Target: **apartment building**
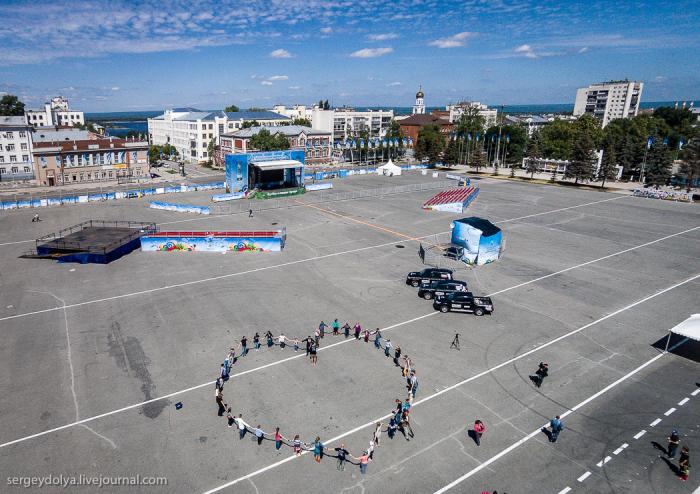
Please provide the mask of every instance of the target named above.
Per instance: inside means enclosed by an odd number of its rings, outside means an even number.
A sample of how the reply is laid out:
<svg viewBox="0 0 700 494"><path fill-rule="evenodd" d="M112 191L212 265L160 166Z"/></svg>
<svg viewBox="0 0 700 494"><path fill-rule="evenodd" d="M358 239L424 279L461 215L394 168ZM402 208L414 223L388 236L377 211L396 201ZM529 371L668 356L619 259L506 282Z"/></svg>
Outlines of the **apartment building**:
<svg viewBox="0 0 700 494"><path fill-rule="evenodd" d="M213 140L218 146L220 135L242 129L245 122L255 122L260 126L270 127L288 124L291 120L283 115L268 111L244 111L234 112L212 111L202 111L195 108L174 108L157 117L148 119L149 142L154 145L160 145L169 144L174 146L182 160L191 163L205 162L215 157L209 156L209 143Z"/></svg>
<svg viewBox="0 0 700 494"><path fill-rule="evenodd" d="M489 108L487 105L477 101L462 101L452 105L447 105L445 108L445 116L449 121L454 123L459 120L464 113L471 109L476 109L479 115L483 117L485 121L484 126L485 129L497 125L498 111L494 108Z"/></svg>
<svg viewBox="0 0 700 494"><path fill-rule="evenodd" d="M43 109L27 110L25 112L26 123L36 127L54 126L57 127L71 127L77 124L81 125L85 125L84 115L83 111L73 110L70 109L68 100L61 96L53 97L50 102L45 103Z"/></svg>
<svg viewBox="0 0 700 494"><path fill-rule="evenodd" d="M638 114L643 88L643 82L621 80L619 81L610 81L593 84L585 88L577 89L573 115L578 117L584 114L592 115L601 122L603 128L611 121L618 118L631 118Z"/></svg>
<svg viewBox="0 0 700 494"><path fill-rule="evenodd" d="M22 181L34 179L33 152L33 146L31 133L32 127L26 123L25 117L21 116L0 116L0 181Z"/></svg>

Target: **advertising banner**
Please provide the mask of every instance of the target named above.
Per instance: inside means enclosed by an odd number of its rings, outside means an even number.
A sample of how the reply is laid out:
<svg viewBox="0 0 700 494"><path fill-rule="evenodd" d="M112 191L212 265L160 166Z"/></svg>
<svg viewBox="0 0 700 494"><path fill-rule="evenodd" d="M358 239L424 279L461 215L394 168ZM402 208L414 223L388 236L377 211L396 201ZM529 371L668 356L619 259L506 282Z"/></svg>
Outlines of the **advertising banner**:
<svg viewBox="0 0 700 494"><path fill-rule="evenodd" d="M333 184L329 182L330 183L323 183L309 184L305 186L306 190L309 191L323 190L327 189L331 189L333 188Z"/></svg>

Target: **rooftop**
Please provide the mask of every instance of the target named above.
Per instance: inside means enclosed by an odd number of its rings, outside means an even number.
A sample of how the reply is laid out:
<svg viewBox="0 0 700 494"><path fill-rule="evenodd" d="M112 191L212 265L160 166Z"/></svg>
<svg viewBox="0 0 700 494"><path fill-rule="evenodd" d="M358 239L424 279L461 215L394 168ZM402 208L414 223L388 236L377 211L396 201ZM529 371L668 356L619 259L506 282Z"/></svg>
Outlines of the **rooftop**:
<svg viewBox="0 0 700 494"><path fill-rule="evenodd" d="M416 114L404 119L399 122L401 126L423 126L432 124L443 125L452 125L448 120L435 115L429 114Z"/></svg>
<svg viewBox="0 0 700 494"><path fill-rule="evenodd" d="M66 152L79 150L82 151L91 151L117 149L144 148L148 148L148 143L144 141L136 141L125 139L104 138L106 139L57 141L37 142L34 147L35 154L43 151L48 152L57 152L55 151Z"/></svg>
<svg viewBox="0 0 700 494"><path fill-rule="evenodd" d="M262 126L257 126L248 128L233 132L222 134L222 136L231 137L248 138L257 134L264 129L269 131L272 135L281 134L287 137L294 137L303 133L307 135L331 136L331 132L298 125L285 125L283 126L275 127L271 128Z"/></svg>
<svg viewBox="0 0 700 494"><path fill-rule="evenodd" d="M11 127L21 126L25 127L29 126L26 121L24 116L0 116L0 126L13 126Z"/></svg>

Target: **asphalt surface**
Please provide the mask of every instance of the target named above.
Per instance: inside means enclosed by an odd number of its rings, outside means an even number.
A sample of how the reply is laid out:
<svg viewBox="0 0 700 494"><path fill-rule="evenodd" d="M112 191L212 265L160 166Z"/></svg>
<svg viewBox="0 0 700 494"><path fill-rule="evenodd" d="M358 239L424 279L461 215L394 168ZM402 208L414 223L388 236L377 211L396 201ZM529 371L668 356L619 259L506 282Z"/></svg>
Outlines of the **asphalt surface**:
<svg viewBox="0 0 700 494"><path fill-rule="evenodd" d="M248 215L194 216L149 209L147 198L43 209L41 223L31 223L32 210L0 214L0 332L0 469L6 476L87 475L168 477L168 487L131 486L129 492L204 492L224 486L221 492L435 492L464 476L449 492L603 492L693 492L699 483L692 469L689 482L681 483L650 441L661 443L675 426L692 452L698 448L698 347L688 342L669 355L654 346L670 328L697 310L700 300L700 210L695 206L584 190L483 179L479 196L465 215L424 211L420 207L435 191L311 205L312 193L273 209ZM340 473L329 456L317 466L309 455L294 459L288 447L277 452L270 441L258 446L249 434L243 440L217 416L212 382L230 344L256 331L304 337L332 318L378 328L414 360L421 385L411 415L415 438L384 438L365 476L352 464ZM357 457L368 444L373 422L387 415L406 391L399 371L370 344L326 336L315 368L291 348L262 349L238 360L224 391L225 401L251 425L312 441L317 434L333 449L341 442ZM133 253L106 266L67 264L17 258L32 246L32 239L91 218L159 222L163 228L193 230L287 228L287 246L281 254ZM501 224L508 244L503 258L494 264L458 271L475 293L493 295L494 315L438 314L404 282L406 272L421 268L416 247L448 229L451 218L479 215ZM396 177L354 177L335 181L336 191L353 191L434 180L416 172ZM564 419L567 428L553 445L538 429L553 416L594 397ZM550 362L550 375L541 388L534 388L529 378L541 360ZM477 417L487 424L480 448L465 432ZM176 194L177 202L207 203L211 193ZM461 351L449 349L454 333L460 332ZM74 492L94 492L92 485L73 488ZM111 485L105 492L124 490Z"/></svg>

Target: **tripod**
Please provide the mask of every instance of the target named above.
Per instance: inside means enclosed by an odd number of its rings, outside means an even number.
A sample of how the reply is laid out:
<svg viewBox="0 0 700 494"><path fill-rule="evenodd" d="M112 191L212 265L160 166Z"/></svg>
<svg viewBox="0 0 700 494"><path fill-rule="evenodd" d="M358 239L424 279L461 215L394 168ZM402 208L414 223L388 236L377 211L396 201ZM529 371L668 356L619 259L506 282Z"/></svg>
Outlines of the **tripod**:
<svg viewBox="0 0 700 494"><path fill-rule="evenodd" d="M458 350L460 350L459 333L456 333L452 342L450 348L454 348Z"/></svg>

